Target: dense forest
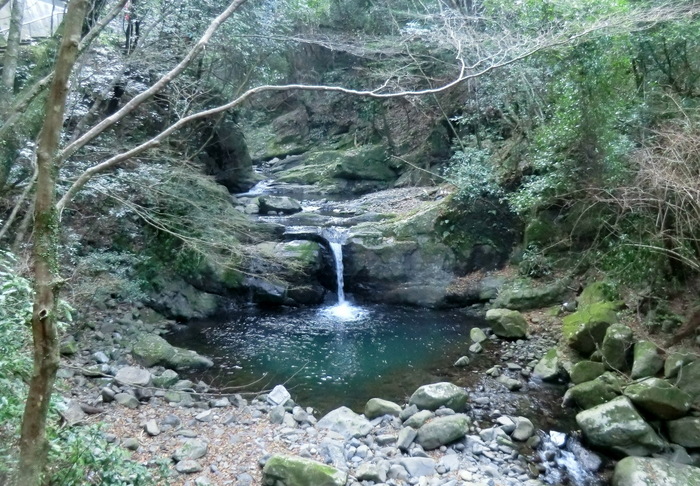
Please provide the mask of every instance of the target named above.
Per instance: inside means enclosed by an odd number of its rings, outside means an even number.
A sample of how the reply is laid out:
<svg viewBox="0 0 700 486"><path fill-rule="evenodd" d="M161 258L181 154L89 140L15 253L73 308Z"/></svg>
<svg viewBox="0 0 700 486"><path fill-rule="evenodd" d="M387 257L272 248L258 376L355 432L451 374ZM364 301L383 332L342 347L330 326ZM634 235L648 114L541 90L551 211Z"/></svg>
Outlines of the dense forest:
<svg viewBox="0 0 700 486"><path fill-rule="evenodd" d="M324 201L369 197L374 209L356 217L345 245L345 286L358 300L424 307L530 310L548 307L566 313L558 357L557 380L579 362L598 362L628 378L654 377L661 369L635 377L631 349L635 341L651 342L655 353L680 360L677 369L698 363L700 240L700 6L696 1L592 0L84 0L54 1L0 0L0 436L0 484L169 484L167 466L147 468L105 438L98 424L74 427L65 406L72 387L66 368L108 387L113 369L96 366L91 376L78 358L97 333L121 350L109 358L126 365L142 334L160 334L160 323L181 323L255 305L287 308L317 305L343 290L333 276L331 249L317 234L290 245L279 224L255 216L295 214L297 226L325 226L327 221L285 198L255 197L250 188L267 178L318 194ZM607 366L602 335L625 324L629 363ZM700 436L700 388L675 383L690 400L683 413L649 418L649 422L692 419ZM576 316L586 324L605 322L596 345L581 345L575 335ZM699 466L700 441L671 441L687 448L688 464ZM126 320L117 338L102 329L108 320ZM657 450L627 448L620 455L645 456ZM407 209L396 209L388 194L405 196ZM507 299L520 291L528 300Z"/></svg>

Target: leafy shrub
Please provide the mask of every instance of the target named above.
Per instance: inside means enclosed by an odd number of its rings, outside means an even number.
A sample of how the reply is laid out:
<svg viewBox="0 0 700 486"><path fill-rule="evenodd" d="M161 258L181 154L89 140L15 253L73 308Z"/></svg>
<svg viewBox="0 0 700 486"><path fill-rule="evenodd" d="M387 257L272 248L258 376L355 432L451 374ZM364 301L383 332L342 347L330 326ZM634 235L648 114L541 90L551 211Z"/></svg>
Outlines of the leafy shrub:
<svg viewBox="0 0 700 486"><path fill-rule="evenodd" d="M518 270L520 275L533 278L541 278L550 275L552 272L552 265L550 261L536 245L529 245L527 249L523 253L522 258L518 266Z"/></svg>

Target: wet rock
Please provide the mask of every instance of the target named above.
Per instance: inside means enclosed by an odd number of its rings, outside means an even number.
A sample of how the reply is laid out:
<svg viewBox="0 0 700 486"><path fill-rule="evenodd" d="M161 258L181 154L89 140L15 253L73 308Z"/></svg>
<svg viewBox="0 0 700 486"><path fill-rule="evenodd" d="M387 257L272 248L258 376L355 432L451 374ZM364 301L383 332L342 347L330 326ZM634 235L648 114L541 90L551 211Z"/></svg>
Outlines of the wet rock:
<svg viewBox="0 0 700 486"><path fill-rule="evenodd" d="M571 382L577 385L586 382L594 380L600 376L605 372L605 366L602 362L598 362L585 360L574 364L571 369L570 376Z"/></svg>
<svg viewBox="0 0 700 486"><path fill-rule="evenodd" d="M463 414L457 414L448 416L436 418L419 427L415 441L426 450L434 449L444 445L448 444L465 436L469 430L470 422L469 418Z"/></svg>
<svg viewBox="0 0 700 486"><path fill-rule="evenodd" d="M625 388L624 395L630 398L635 405L641 409L663 420L670 420L679 418L685 415L690 408L691 403L691 399L689 395L666 381L658 378L648 378L633 384Z"/></svg>
<svg viewBox="0 0 700 486"><path fill-rule="evenodd" d="M252 277L248 277L243 281L243 286L251 290L253 302L260 304L276 304L278 305L284 303L287 293L287 286L284 282L276 280L271 280L264 278Z"/></svg>
<svg viewBox="0 0 700 486"><path fill-rule="evenodd" d="M520 312L503 308L489 309L486 314L486 319L489 323L494 333L498 336L504 338L521 338L526 337L528 327L527 322Z"/></svg>
<svg viewBox="0 0 700 486"><path fill-rule="evenodd" d="M322 429L327 429L342 435L347 439L366 436L371 431L372 427L369 421L353 412L352 410L346 407L341 407L330 412L318 421L317 428Z"/></svg>
<svg viewBox="0 0 700 486"><path fill-rule="evenodd" d="M633 364L631 374L632 379L654 376L663 368L664 361L656 345L649 341L639 341L634 344L633 357Z"/></svg>
<svg viewBox="0 0 700 486"><path fill-rule="evenodd" d="M700 448L700 417L685 417L667 423L669 437L671 441L682 446L690 448Z"/></svg>
<svg viewBox="0 0 700 486"><path fill-rule="evenodd" d="M278 455L273 455L268 459L263 468L263 484L268 485L283 484L286 486L345 486L348 478L347 473L330 466L308 459L297 457Z"/></svg>
<svg viewBox="0 0 700 486"><path fill-rule="evenodd" d="M643 419L627 397L619 397L609 402L579 413L576 417L577 422L589 442L597 446L607 448L627 455L644 456L661 451L666 444Z"/></svg>
<svg viewBox="0 0 700 486"><path fill-rule="evenodd" d="M447 382L441 382L420 387L413 393L409 400L409 404L416 405L419 409L426 410L435 410L442 406L458 411L463 411L469 398L466 391L462 388Z"/></svg>
<svg viewBox="0 0 700 486"><path fill-rule="evenodd" d="M700 468L671 462L661 459L634 457L626 457L616 465L612 481L613 486L629 486L652 485L675 486L687 486L700 484Z"/></svg>
<svg viewBox="0 0 700 486"><path fill-rule="evenodd" d="M465 367L469 365L470 361L469 357L465 356L462 356L455 362L453 366L458 367Z"/></svg>
<svg viewBox="0 0 700 486"><path fill-rule="evenodd" d="M298 201L286 196L281 196L263 195L258 198L259 210L260 214L268 214L269 212L287 214L293 214L302 211L302 206Z"/></svg>
<svg viewBox="0 0 700 486"><path fill-rule="evenodd" d="M364 410L364 415L370 420L385 415L399 416L402 408L396 403L378 398L372 398L367 403Z"/></svg>
<svg viewBox="0 0 700 486"><path fill-rule="evenodd" d="M501 375L496 378L496 382L497 381L505 386L511 391L516 391L522 388L523 384L520 380L512 378L506 375Z"/></svg>
<svg viewBox="0 0 700 486"><path fill-rule="evenodd" d="M593 352L597 347L601 345L608 327L617 322L617 312L618 304L609 302L601 302L589 306L583 307L578 311L563 318L562 332L567 344L574 349L582 353L587 355Z"/></svg>
<svg viewBox="0 0 700 486"><path fill-rule="evenodd" d="M601 349L603 361L607 368L620 371L625 371L628 367L628 358L631 354L633 343L633 335L632 331L628 326L621 324L614 324L607 328Z"/></svg>
<svg viewBox="0 0 700 486"><path fill-rule="evenodd" d="M483 346L479 343L474 343L469 347L469 351L474 354L478 354L482 352L483 350Z"/></svg>

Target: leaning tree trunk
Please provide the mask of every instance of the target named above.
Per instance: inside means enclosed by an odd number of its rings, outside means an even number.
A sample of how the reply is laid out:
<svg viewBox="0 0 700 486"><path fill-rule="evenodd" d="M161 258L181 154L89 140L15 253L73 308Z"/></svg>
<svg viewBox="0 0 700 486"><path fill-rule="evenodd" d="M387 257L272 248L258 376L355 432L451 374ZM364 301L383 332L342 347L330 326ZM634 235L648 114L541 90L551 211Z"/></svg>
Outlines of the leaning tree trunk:
<svg viewBox="0 0 700 486"><path fill-rule="evenodd" d="M57 303L60 281L58 266L58 246L59 224L57 215L55 194L57 169L54 160L58 147L68 89L69 78L76 59L82 26L88 0L71 0L64 20L64 32L55 67L55 74L44 110L45 116L37 147L37 168L38 176L36 185L33 236L33 266L35 292L32 319L32 330L34 346L33 357L33 370L21 428L19 469L16 476L18 486L39 486L47 462L48 446L46 435L46 425L51 395L59 362L59 340L56 324Z"/></svg>
<svg viewBox="0 0 700 486"><path fill-rule="evenodd" d="M14 84L19 52L24 12L26 5L26 0L13 0L10 17L10 23L7 41L7 45L3 62L3 66L1 84L4 89L4 94L0 94L0 113L4 112L4 106L10 101L14 88Z"/></svg>

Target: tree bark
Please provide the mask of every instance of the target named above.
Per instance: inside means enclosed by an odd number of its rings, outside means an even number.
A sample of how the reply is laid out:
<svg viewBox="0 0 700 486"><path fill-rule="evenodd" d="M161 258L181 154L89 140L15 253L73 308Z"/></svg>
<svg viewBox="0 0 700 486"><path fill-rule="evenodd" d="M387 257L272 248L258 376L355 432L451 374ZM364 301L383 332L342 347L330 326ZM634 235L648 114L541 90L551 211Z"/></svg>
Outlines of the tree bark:
<svg viewBox="0 0 700 486"><path fill-rule="evenodd" d="M26 6L26 0L13 0L12 5L6 51L4 57L1 83L4 90L4 94L0 99L0 105L3 109L0 112L4 111L4 106L12 96L14 89L14 84L21 38L21 33L25 8Z"/></svg>
<svg viewBox="0 0 700 486"><path fill-rule="evenodd" d="M69 78L77 56L81 30L87 7L87 0L71 0L64 20L64 32L56 63L55 73L45 107L45 116L37 147L37 178L33 229L34 299L32 323L34 365L21 427L19 469L17 475L17 484L23 486L40 486L47 459L48 447L46 436L46 425L51 395L59 362L59 339L56 326L57 302L61 280L59 275L58 252L58 240L59 230L56 206L56 174L55 157L58 147L68 91Z"/></svg>

